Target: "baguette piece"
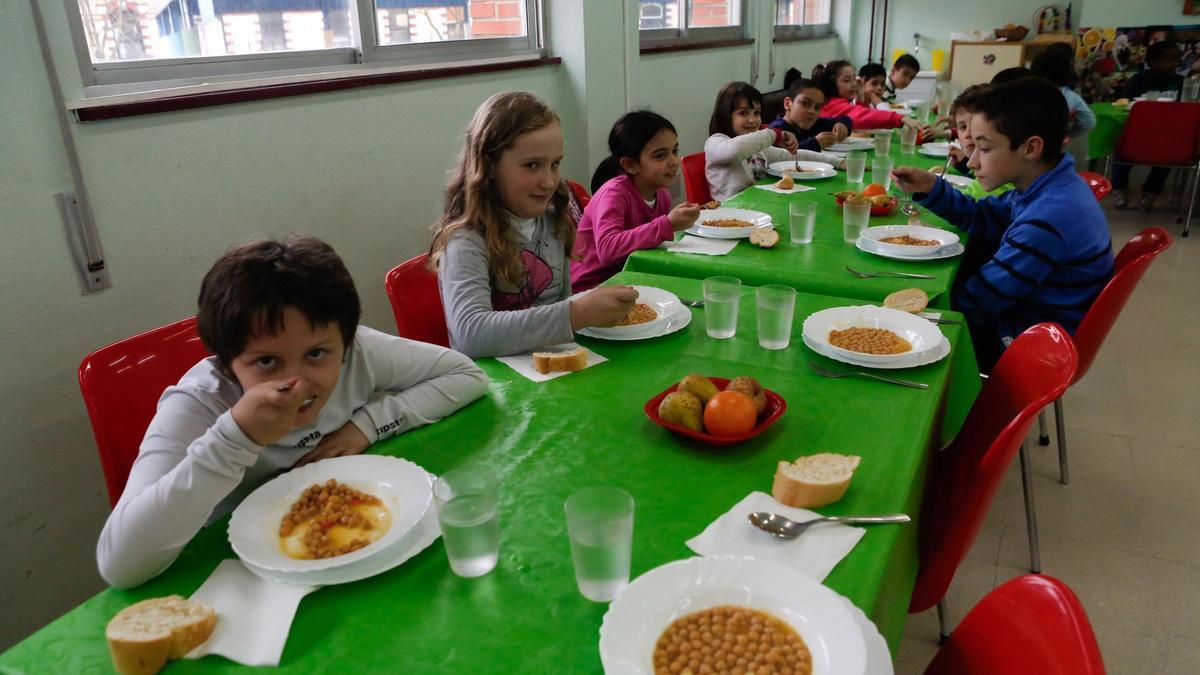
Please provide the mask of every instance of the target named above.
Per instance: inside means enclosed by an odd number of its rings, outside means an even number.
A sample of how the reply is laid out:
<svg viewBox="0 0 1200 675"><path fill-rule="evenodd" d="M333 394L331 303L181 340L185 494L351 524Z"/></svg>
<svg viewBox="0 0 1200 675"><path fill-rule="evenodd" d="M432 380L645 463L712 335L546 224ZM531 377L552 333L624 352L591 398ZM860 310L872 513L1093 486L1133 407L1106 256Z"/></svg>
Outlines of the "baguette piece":
<svg viewBox="0 0 1200 675"><path fill-rule="evenodd" d="M884 307L895 309L902 311L916 314L925 310L929 302L929 296L925 291L915 288L912 288L894 292L888 295L884 300Z"/></svg>
<svg viewBox="0 0 1200 675"><path fill-rule="evenodd" d="M783 178L776 183L775 187L786 190L790 190L794 188L794 180L790 174L784 174Z"/></svg>
<svg viewBox="0 0 1200 675"><path fill-rule="evenodd" d="M587 350L581 347L565 351L543 352L534 352L532 356L533 368L542 374L547 374L551 372L571 372L581 370L587 367Z"/></svg>
<svg viewBox="0 0 1200 675"><path fill-rule="evenodd" d="M820 453L815 455L799 457L793 464L782 460L778 465L772 489L772 496L782 504L795 507L808 508L823 506L838 501L847 491L854 471L862 458L831 453Z"/></svg>
<svg viewBox="0 0 1200 675"><path fill-rule="evenodd" d="M208 639L216 625L216 613L212 608L201 602L188 600L177 595L145 600L121 610L108 623L105 632L115 670L123 675L150 675L162 669L168 661L178 659Z"/></svg>

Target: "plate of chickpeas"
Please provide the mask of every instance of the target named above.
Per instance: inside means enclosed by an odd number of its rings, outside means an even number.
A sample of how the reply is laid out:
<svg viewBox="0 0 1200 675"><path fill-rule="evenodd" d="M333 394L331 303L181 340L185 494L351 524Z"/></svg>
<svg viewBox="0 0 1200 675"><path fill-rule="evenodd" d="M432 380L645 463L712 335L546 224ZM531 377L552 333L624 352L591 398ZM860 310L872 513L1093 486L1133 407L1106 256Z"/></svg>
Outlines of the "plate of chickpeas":
<svg viewBox="0 0 1200 675"><path fill-rule="evenodd" d="M940 354L939 359L949 352L941 348L949 343L936 325L918 315L886 307L863 305L831 308L812 313L803 321L802 332L803 341L815 351L836 360L871 367L890 367L904 364L915 365L930 362L926 357Z"/></svg>
<svg viewBox="0 0 1200 675"><path fill-rule="evenodd" d="M427 471L404 459L375 455L359 455L326 459L285 473L255 489L234 511L228 527L229 540L236 554L253 570L284 573L306 573L352 565L391 548L417 526L429 510L432 500L432 482Z"/></svg>
<svg viewBox="0 0 1200 675"><path fill-rule="evenodd" d="M605 672L659 674L691 672L789 672L798 675L864 675L866 668L864 631L842 596L793 568L760 559L729 556L707 556L675 561L654 569L635 579L609 607L600 630L600 653Z"/></svg>

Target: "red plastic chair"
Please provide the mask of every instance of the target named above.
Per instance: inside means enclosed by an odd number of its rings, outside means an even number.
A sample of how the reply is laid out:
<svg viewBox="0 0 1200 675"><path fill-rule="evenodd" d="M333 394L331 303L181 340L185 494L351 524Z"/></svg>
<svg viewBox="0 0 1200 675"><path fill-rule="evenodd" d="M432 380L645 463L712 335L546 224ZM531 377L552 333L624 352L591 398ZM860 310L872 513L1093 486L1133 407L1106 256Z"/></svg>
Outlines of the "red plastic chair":
<svg viewBox="0 0 1200 675"><path fill-rule="evenodd" d="M1181 235L1188 236L1194 203L1200 183L1200 102L1140 101L1132 106L1114 152L1114 160L1124 163L1176 167L1191 170L1193 177L1190 191L1186 194L1188 206L1186 220L1181 217L1176 220L1185 224Z"/></svg>
<svg viewBox="0 0 1200 675"><path fill-rule="evenodd" d="M1084 317L1073 337L1079 356L1079 367L1070 385L1080 381L1090 368L1106 338L1137 285L1155 258L1172 244L1172 238L1164 228L1152 227L1142 231L1125 244L1115 258L1113 276L1100 293ZM1054 401L1055 417L1060 465L1060 483L1069 484L1066 437L1062 397ZM1039 417L1039 443L1049 445L1044 412Z"/></svg>
<svg viewBox="0 0 1200 675"><path fill-rule="evenodd" d="M1025 460L1024 438L1039 411L1063 394L1075 372L1079 356L1069 335L1056 324L1044 323L1031 327L1015 339L1003 353L968 414L954 442L932 458L922 509L919 536L920 567L908 611L918 613L936 605L944 636L944 597L955 573L976 538L990 504L1014 455L1020 451L1023 481L1028 481L1028 464ZM1032 556L1036 557L1036 522L1031 518L1028 522Z"/></svg>
<svg viewBox="0 0 1200 675"><path fill-rule="evenodd" d="M990 592L968 613L926 669L924 675L1025 675L1035 673L1062 675L1105 675L1104 665L1095 635L1085 612L1076 595L1061 581L1044 575L1026 575L1009 581Z"/></svg>
<svg viewBox="0 0 1200 675"><path fill-rule="evenodd" d="M422 254L407 261L390 270L385 277L385 286L393 311L397 327L397 336L449 347L448 331L436 275L428 266L429 254Z"/></svg>
<svg viewBox="0 0 1200 675"><path fill-rule="evenodd" d="M1105 176L1092 172L1082 171L1078 174L1084 179L1093 193L1097 201L1100 201L1112 191L1112 183Z"/></svg>
<svg viewBox="0 0 1200 675"><path fill-rule="evenodd" d="M684 177L687 200L692 203L703 204L713 200L705 174L705 155L702 151L683 157L681 161Z"/></svg>
<svg viewBox="0 0 1200 675"><path fill-rule="evenodd" d="M79 366L78 376L81 391L94 433L111 505L115 506L123 491L146 430L156 411L159 398L167 387L177 383L184 373L209 354L196 332L196 320L192 317L123 340L89 354Z"/></svg>
<svg viewBox="0 0 1200 675"><path fill-rule="evenodd" d="M575 181L565 180L580 209L585 208L590 201L591 196L585 186Z"/></svg>

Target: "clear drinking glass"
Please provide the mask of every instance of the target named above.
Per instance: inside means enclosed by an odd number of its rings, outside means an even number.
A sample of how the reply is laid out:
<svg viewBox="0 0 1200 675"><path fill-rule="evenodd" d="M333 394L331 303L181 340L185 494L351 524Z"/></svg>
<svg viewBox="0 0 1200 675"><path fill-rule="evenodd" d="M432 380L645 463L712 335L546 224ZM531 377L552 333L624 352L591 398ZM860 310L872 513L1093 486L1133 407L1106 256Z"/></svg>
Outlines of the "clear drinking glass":
<svg viewBox="0 0 1200 675"><path fill-rule="evenodd" d="M883 186L885 190L890 190L891 184L891 172L894 166L894 158L889 156L878 156L873 159L872 164L873 182Z"/></svg>
<svg viewBox="0 0 1200 675"><path fill-rule="evenodd" d="M579 489L565 501L565 511L577 586L582 596L597 602L611 601L628 585L632 543L634 500L627 492L615 487L598 486Z"/></svg>
<svg viewBox="0 0 1200 675"><path fill-rule="evenodd" d="M900 130L901 146L901 153L906 154L910 154L915 153L918 130L916 127L906 126Z"/></svg>
<svg viewBox="0 0 1200 675"><path fill-rule="evenodd" d="M876 133L874 139L876 156L886 156L890 154L892 135L890 131Z"/></svg>
<svg viewBox="0 0 1200 675"><path fill-rule="evenodd" d="M452 571L461 577L477 577L489 573L497 564L499 547L498 504L498 489L496 477L491 471L478 467L465 467L446 472L435 483L433 492L443 539Z"/></svg>
<svg viewBox="0 0 1200 675"><path fill-rule="evenodd" d="M848 183L863 183L864 175L867 160L866 153L859 151L852 151L845 158L847 179Z"/></svg>
<svg viewBox="0 0 1200 675"><path fill-rule="evenodd" d="M928 101L923 101L918 104L916 111L916 120L922 124L928 124L931 111L931 103Z"/></svg>
<svg viewBox="0 0 1200 675"><path fill-rule="evenodd" d="M704 309L707 336L724 340L735 336L736 332L741 286L741 281L735 277L717 276L705 279L703 283Z"/></svg>
<svg viewBox="0 0 1200 675"><path fill-rule="evenodd" d="M817 206L815 202L790 202L789 207L789 234L791 242L795 244L808 244L812 242L815 226L815 221Z"/></svg>
<svg viewBox="0 0 1200 675"><path fill-rule="evenodd" d="M862 231L869 223L871 204L867 202L862 204L848 203L843 204L843 230L844 242L852 244L856 242Z"/></svg>
<svg viewBox="0 0 1200 675"><path fill-rule="evenodd" d="M774 350L785 349L790 343L796 292L793 287L778 285L764 285L756 289L757 313L758 341L761 347Z"/></svg>

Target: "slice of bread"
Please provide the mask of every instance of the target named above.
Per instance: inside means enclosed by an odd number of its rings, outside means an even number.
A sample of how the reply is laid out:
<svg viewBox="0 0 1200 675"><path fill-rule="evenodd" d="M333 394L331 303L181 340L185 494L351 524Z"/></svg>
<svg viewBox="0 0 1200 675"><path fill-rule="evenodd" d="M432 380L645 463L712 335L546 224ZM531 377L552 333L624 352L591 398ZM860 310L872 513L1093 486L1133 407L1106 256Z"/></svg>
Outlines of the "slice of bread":
<svg viewBox="0 0 1200 675"><path fill-rule="evenodd" d="M540 373L545 374L562 371L569 372L578 371L587 367L587 350L581 347L569 350L550 352L533 352L532 359L534 368Z"/></svg>
<svg viewBox="0 0 1200 675"><path fill-rule="evenodd" d="M772 491L773 497L782 504L795 507L808 508L823 506L838 501L848 489L853 473L860 461L860 457L828 453L820 453L815 455L799 457L794 463L780 462L775 475Z"/></svg>
<svg viewBox="0 0 1200 675"><path fill-rule="evenodd" d="M919 313L925 310L929 302L929 296L925 291L915 288L911 288L894 292L886 296L883 303L884 307L895 309L906 312L913 313Z"/></svg>
<svg viewBox="0 0 1200 675"><path fill-rule="evenodd" d="M144 600L121 610L108 623L105 633L115 670L123 675L148 675L158 672L170 660L178 659L208 639L215 626L217 613L202 602L187 600L177 594L167 597Z"/></svg>
<svg viewBox="0 0 1200 675"><path fill-rule="evenodd" d="M785 174L782 179L777 182L774 186L780 189L789 190L793 189L795 185L792 176L789 174Z"/></svg>
<svg viewBox="0 0 1200 675"><path fill-rule="evenodd" d="M779 234L773 229L760 228L751 231L749 238L749 242L762 248L772 248L779 242Z"/></svg>

